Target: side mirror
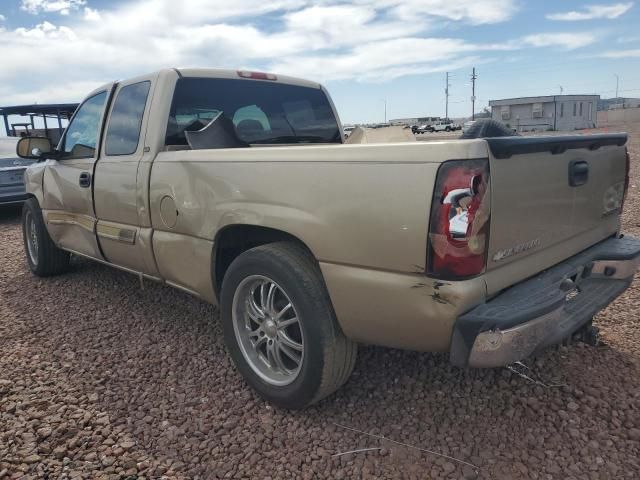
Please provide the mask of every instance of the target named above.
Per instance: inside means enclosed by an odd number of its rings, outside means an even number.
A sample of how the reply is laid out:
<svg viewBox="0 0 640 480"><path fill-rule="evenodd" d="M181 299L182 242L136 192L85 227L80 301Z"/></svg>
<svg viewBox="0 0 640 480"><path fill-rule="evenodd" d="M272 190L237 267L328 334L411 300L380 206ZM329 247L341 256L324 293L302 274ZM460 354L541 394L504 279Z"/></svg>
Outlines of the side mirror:
<svg viewBox="0 0 640 480"><path fill-rule="evenodd" d="M46 154L51 153L53 149L50 141L48 138L40 137L22 137L18 142L16 148L16 152L19 157L27 159L32 159L36 160L41 158Z"/></svg>

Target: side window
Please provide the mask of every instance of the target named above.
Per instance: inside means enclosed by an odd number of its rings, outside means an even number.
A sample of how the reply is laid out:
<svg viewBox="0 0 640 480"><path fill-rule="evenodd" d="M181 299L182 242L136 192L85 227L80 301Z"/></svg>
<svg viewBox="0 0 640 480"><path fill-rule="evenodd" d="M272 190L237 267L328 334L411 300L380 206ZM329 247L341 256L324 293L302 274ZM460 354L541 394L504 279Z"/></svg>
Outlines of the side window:
<svg viewBox="0 0 640 480"><path fill-rule="evenodd" d="M100 122L108 92L103 91L86 100L79 108L73 119L67 128L62 146L63 158L88 158L94 155L100 128Z"/></svg>
<svg viewBox="0 0 640 480"><path fill-rule="evenodd" d="M117 94L109 121L106 137L106 142L105 151L106 155L127 155L135 153L138 146L141 128L144 111L150 87L150 81L145 81L140 83L124 86Z"/></svg>

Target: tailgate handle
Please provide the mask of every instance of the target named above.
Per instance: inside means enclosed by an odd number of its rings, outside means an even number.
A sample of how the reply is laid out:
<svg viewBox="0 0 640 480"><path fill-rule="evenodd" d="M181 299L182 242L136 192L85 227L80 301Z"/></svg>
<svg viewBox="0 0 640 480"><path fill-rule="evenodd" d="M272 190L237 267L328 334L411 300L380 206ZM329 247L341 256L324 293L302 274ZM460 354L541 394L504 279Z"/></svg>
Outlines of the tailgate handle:
<svg viewBox="0 0 640 480"><path fill-rule="evenodd" d="M580 186L586 184L588 180L589 169L589 165L586 161L578 160L574 160L569 163L569 185L572 187Z"/></svg>

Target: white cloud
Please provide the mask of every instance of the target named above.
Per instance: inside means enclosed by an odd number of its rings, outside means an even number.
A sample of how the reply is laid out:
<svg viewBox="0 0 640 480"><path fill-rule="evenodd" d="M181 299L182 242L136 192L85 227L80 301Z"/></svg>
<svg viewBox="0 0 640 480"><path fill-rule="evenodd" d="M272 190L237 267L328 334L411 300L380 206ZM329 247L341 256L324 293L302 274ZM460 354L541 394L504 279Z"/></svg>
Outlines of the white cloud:
<svg viewBox="0 0 640 480"><path fill-rule="evenodd" d="M591 5L587 6L581 11L572 11L550 14L546 16L549 20L568 21L575 21L599 19L614 19L620 17L632 8L634 4L633 2L629 2L625 3L619 3L608 5Z"/></svg>
<svg viewBox="0 0 640 480"><path fill-rule="evenodd" d="M101 17L100 13L97 9L93 9L89 7L85 7L84 9L84 13L83 18L88 21L100 21Z"/></svg>
<svg viewBox="0 0 640 480"><path fill-rule="evenodd" d="M0 21L5 21L6 19L6 17L4 15L0 14Z"/></svg>
<svg viewBox="0 0 640 480"><path fill-rule="evenodd" d="M54 12L64 15L69 15L71 10L76 10L81 6L86 5L86 0L21 0L21 9L32 14L37 14L41 12L49 13Z"/></svg>
<svg viewBox="0 0 640 480"><path fill-rule="evenodd" d="M596 39L594 35L587 33L545 33L541 34L535 34L526 36L522 39L525 44L535 47L559 47L564 49L571 50L587 46L594 43Z"/></svg>
<svg viewBox="0 0 640 480"><path fill-rule="evenodd" d="M18 105L42 103L46 103L52 101L64 103L67 102L71 103L80 101L89 92L95 89L106 82L103 80L84 80L82 81L72 81L64 83L46 85L42 87L21 92L17 92L6 85L0 85L0 95L4 105Z"/></svg>
<svg viewBox="0 0 640 480"><path fill-rule="evenodd" d="M73 40L78 39L74 32L70 28L63 26L57 27L49 22L46 21L31 29L21 28L15 29L15 34L19 37L39 39L52 39Z"/></svg>
<svg viewBox="0 0 640 480"><path fill-rule="evenodd" d="M625 50L616 50L604 52L597 55L596 56L604 58L618 59L625 58L640 58L640 49L629 49Z"/></svg>
<svg viewBox="0 0 640 480"><path fill-rule="evenodd" d="M407 0L401 1L391 0L381 3L392 8L399 17L404 19L417 17L425 15L445 18L451 20L464 22L477 25L503 22L511 18L518 8L515 0L454 0L450 1L434 0Z"/></svg>
<svg viewBox="0 0 640 480"><path fill-rule="evenodd" d="M261 0L182 0L179 5L173 0L134 0L94 10L83 0L22 0L38 13L57 6L57 11L78 9L77 14L64 17L65 22L43 22L35 26L0 30L0 42L3 46L3 67L0 71L0 98L41 102L78 100L98 83L170 66L192 66L259 69L323 80L354 79L371 82L403 76L445 71L490 61L494 52L519 49L526 46L574 49L595 42L589 34L543 34L491 44L463 40L460 34L442 34L443 27L450 24L475 25L508 21L516 12L518 0L354 0L350 5L338 0L275 0L268 2ZM32 62L35 55L48 62Z"/></svg>

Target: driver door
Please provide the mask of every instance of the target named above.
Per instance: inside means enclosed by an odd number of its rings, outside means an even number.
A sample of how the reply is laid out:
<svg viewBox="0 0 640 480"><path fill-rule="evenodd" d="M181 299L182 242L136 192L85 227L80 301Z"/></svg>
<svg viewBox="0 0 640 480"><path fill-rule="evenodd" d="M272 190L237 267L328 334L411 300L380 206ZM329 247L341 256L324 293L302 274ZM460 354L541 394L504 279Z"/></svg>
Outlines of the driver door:
<svg viewBox="0 0 640 480"><path fill-rule="evenodd" d="M50 235L55 243L60 247L75 253L103 260L96 236L96 218L93 202L93 188L94 166L99 153L98 148L106 107L114 85L111 83L93 92L77 109L58 146L58 157L54 160L48 160L43 182L44 198L42 208L45 221Z"/></svg>

